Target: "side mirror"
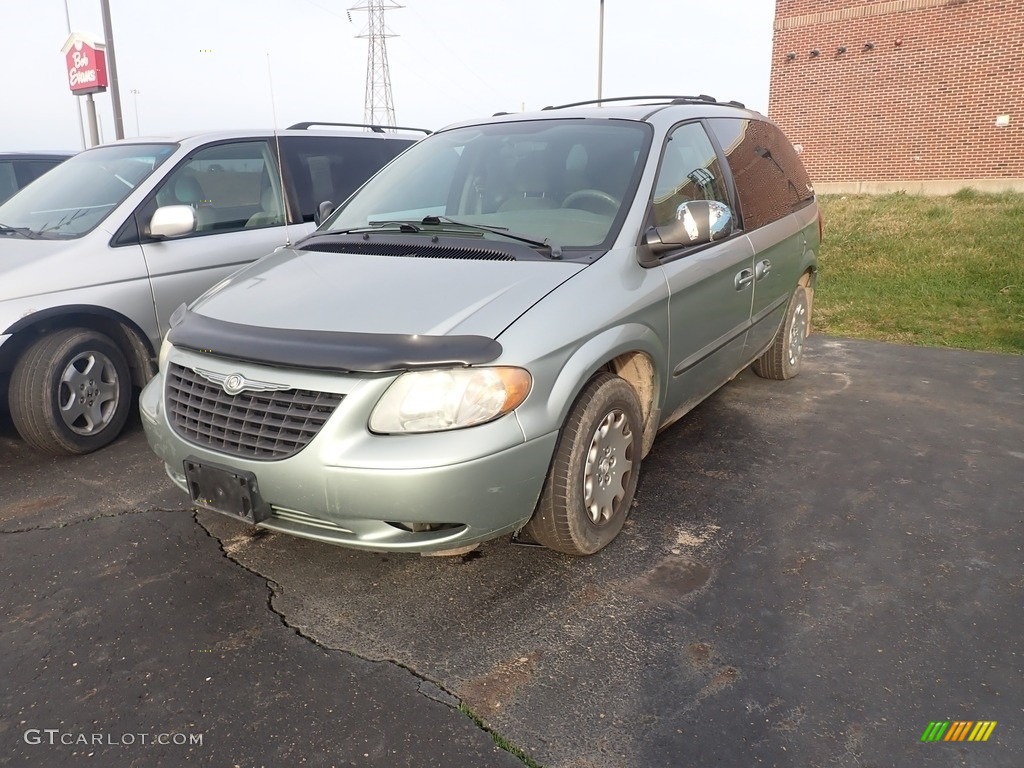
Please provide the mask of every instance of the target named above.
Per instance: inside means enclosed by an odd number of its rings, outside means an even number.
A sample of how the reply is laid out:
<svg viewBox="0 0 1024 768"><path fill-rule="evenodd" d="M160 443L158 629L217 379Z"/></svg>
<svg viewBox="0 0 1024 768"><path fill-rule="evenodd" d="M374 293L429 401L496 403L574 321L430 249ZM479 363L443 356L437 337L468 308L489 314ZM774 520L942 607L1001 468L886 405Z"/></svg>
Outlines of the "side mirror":
<svg viewBox="0 0 1024 768"><path fill-rule="evenodd" d="M157 208L152 217L149 225L147 234L153 237L161 239L170 238L192 233L196 226L196 217L195 212L189 205L170 205Z"/></svg>
<svg viewBox="0 0 1024 768"><path fill-rule="evenodd" d="M732 231L733 216L730 207L715 200L696 200L682 203L677 207L676 220L666 225L651 228L645 234L643 242L656 254L679 248L709 243L724 238Z"/></svg>
<svg viewBox="0 0 1024 768"><path fill-rule="evenodd" d="M314 223L318 226L334 212L335 208L333 202L326 200L319 204L318 208L314 215Z"/></svg>

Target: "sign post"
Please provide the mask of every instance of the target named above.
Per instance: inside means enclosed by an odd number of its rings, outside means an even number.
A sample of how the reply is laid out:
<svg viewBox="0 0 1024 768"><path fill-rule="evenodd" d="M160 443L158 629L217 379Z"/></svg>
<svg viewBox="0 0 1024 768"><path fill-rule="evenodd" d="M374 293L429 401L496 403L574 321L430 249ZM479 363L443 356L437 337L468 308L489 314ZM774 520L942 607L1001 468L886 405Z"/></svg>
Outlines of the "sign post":
<svg viewBox="0 0 1024 768"><path fill-rule="evenodd" d="M93 94L105 92L107 88L107 71L103 44L82 33L72 32L61 50L65 55L69 86L72 93L77 96L86 96L88 120L91 146L99 145L99 133Z"/></svg>

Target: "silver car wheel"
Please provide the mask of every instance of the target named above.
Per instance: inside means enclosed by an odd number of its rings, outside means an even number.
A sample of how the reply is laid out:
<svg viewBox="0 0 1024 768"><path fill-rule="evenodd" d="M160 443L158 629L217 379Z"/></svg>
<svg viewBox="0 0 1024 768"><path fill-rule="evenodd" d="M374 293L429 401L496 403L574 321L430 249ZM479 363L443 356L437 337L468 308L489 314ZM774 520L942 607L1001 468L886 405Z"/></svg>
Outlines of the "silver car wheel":
<svg viewBox="0 0 1024 768"><path fill-rule="evenodd" d="M793 313L788 350L788 357L790 366L796 366L800 359L804 343L807 333L808 318L806 305L801 303L796 306Z"/></svg>
<svg viewBox="0 0 1024 768"><path fill-rule="evenodd" d="M797 285L791 297L784 320L780 325L771 345L753 364L753 371L761 377L779 380L785 380L797 375L800 369L803 351L810 330L812 291L802 283Z"/></svg>
<svg viewBox="0 0 1024 768"><path fill-rule="evenodd" d="M625 494L625 488L632 466L629 450L633 441L628 419L623 411L616 410L606 414L596 430L588 451L583 479L584 493L584 503L592 522L597 525L603 524L612 518Z"/></svg>
<svg viewBox="0 0 1024 768"><path fill-rule="evenodd" d="M611 543L620 532L632 506L642 461L643 409L633 387L625 380L609 372L602 372L595 375L583 388L564 423L535 513L521 533L525 537L559 552L572 555L591 555Z"/></svg>
<svg viewBox="0 0 1024 768"><path fill-rule="evenodd" d="M89 351L78 354L70 361L61 375L60 387L58 395L60 414L66 426L78 435L89 436L97 433L109 425L113 419L119 402L119 386L117 369L112 361L104 354L94 351Z"/></svg>

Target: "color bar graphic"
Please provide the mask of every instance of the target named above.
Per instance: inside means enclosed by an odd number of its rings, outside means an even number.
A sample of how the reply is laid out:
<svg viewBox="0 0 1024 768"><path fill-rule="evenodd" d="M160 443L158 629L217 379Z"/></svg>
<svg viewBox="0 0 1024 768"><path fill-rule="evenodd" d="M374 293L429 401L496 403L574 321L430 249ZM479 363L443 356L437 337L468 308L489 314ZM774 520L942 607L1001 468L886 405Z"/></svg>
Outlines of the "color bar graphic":
<svg viewBox="0 0 1024 768"><path fill-rule="evenodd" d="M994 721L980 721L975 727L968 738L969 741L987 741L997 723Z"/></svg>
<svg viewBox="0 0 1024 768"><path fill-rule="evenodd" d="M949 721L932 721L927 727L921 737L921 742L926 742L939 741L946 732L950 725Z"/></svg>
<svg viewBox="0 0 1024 768"><path fill-rule="evenodd" d="M971 741L987 741L998 723L994 721L931 721L923 733L920 740L924 742L950 741L954 742Z"/></svg>

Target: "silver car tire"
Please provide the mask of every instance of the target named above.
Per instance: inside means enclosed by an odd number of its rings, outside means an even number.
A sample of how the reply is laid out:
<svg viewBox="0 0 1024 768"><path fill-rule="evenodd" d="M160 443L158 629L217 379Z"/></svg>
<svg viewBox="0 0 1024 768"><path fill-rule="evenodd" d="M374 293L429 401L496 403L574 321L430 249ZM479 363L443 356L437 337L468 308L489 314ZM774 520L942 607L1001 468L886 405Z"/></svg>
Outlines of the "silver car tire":
<svg viewBox="0 0 1024 768"><path fill-rule="evenodd" d="M779 329L770 347L753 365L754 372L765 379L786 380L799 374L806 338L810 330L809 323L811 309L807 289L802 285L798 285L791 298L785 320Z"/></svg>
<svg viewBox="0 0 1024 768"><path fill-rule="evenodd" d="M622 378L603 372L588 383L576 401L562 429L535 514L523 531L526 535L550 549L570 555L590 555L607 546L621 531L634 497L640 469L643 424L640 404L633 388Z"/></svg>
<svg viewBox="0 0 1024 768"><path fill-rule="evenodd" d="M52 454L84 454L97 450L114 440L122 430L132 406L130 368L120 348L104 334L84 328L74 328L54 332L38 339L22 354L12 373L9 391L9 408L14 426L25 440L40 451Z"/></svg>

